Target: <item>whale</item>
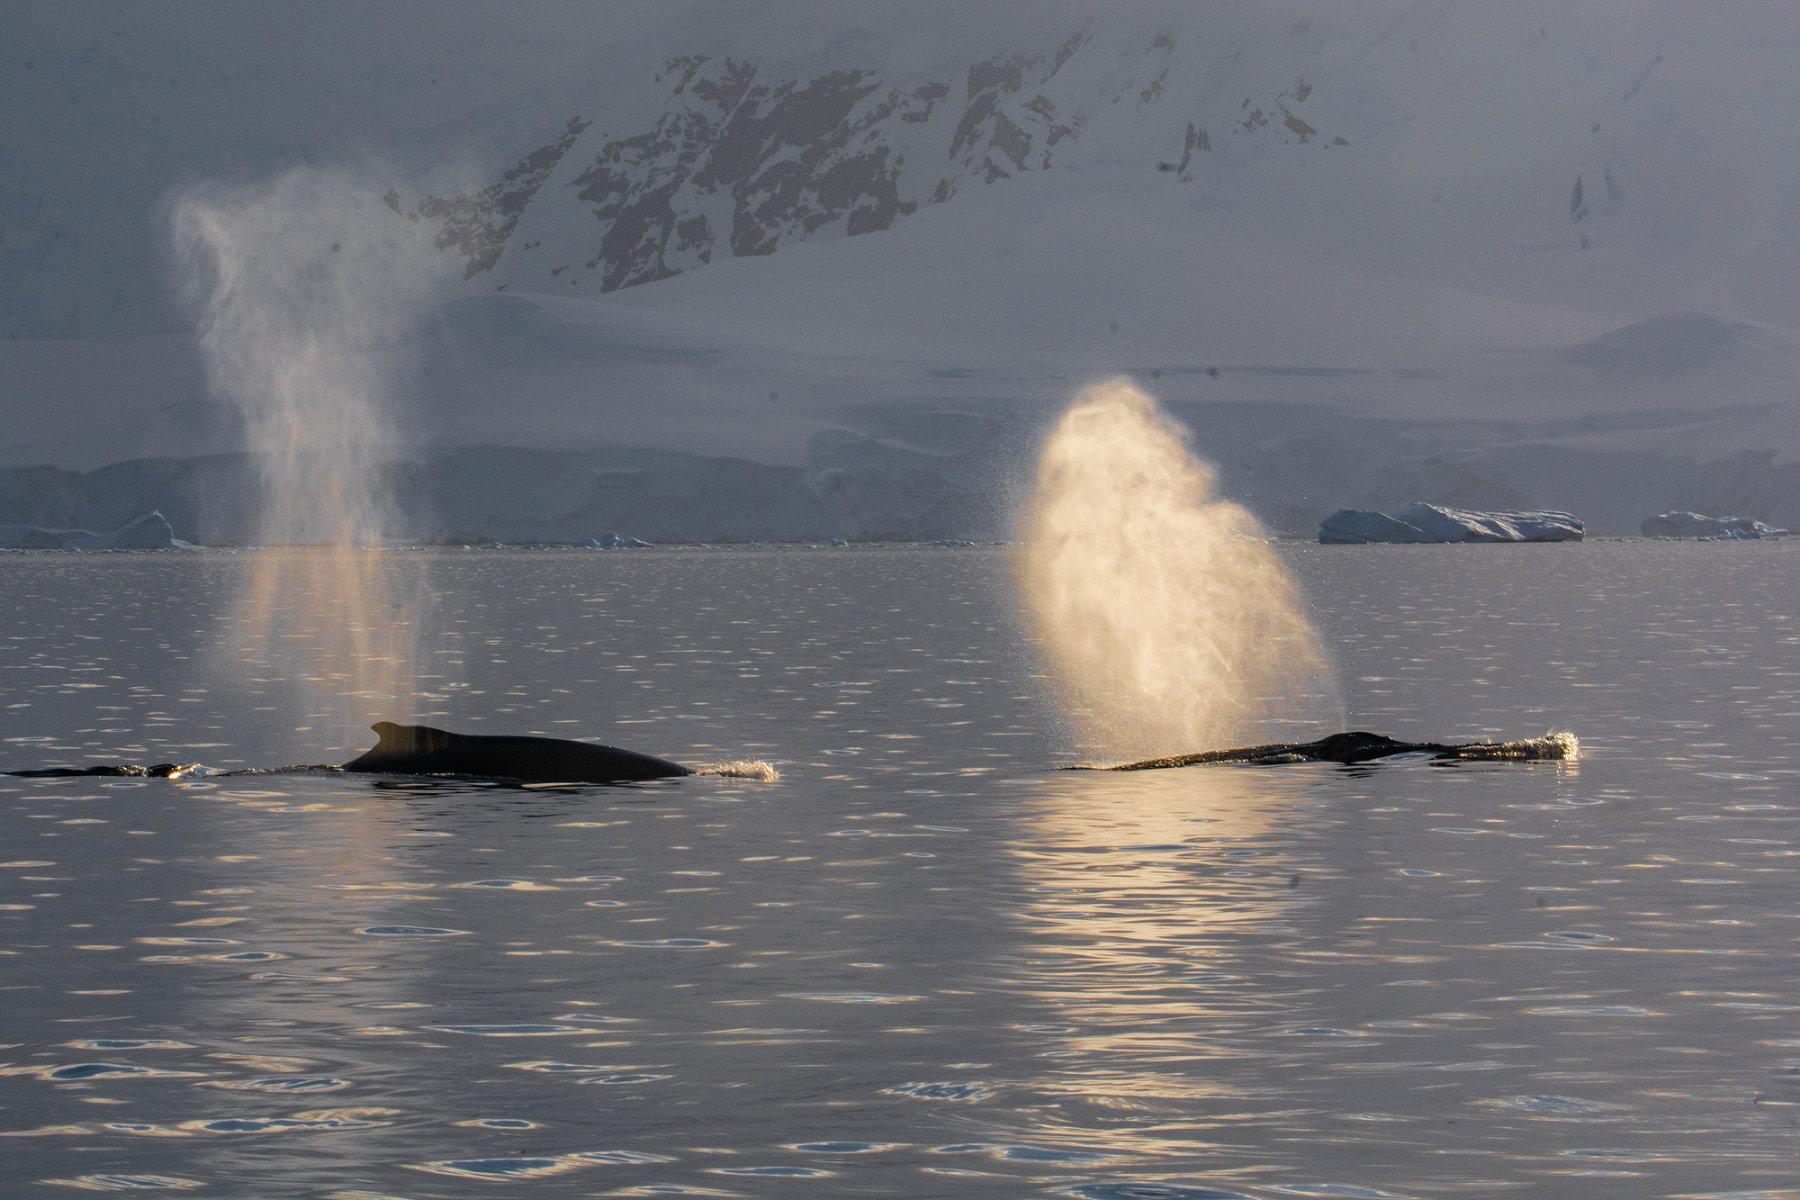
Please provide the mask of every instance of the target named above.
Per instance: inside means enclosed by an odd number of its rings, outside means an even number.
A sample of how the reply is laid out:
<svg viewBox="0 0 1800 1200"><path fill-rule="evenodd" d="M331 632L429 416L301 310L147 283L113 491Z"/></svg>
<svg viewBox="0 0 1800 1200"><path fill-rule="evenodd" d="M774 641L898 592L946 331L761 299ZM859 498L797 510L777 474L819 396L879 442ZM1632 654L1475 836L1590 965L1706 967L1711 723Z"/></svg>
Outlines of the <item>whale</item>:
<svg viewBox="0 0 1800 1200"><path fill-rule="evenodd" d="M371 726L377 737L376 746L343 764L318 764L219 771L188 763L125 764L43 768L5 772L16 777L40 778L93 777L183 778L330 772L396 776L461 776L529 783L620 784L701 774L740 777L772 782L780 776L766 763L751 761L719 763L693 768L648 754L607 745L537 736L467 735L429 726L380 721Z"/></svg>
<svg viewBox="0 0 1800 1200"><path fill-rule="evenodd" d="M28 778L122 777L179 779L196 774L201 770L198 764L165 762L150 765L132 764L98 765L83 767L51 767L8 771L3 774L13 777Z"/></svg>
<svg viewBox="0 0 1800 1200"><path fill-rule="evenodd" d="M1437 761L1567 761L1579 757L1579 743L1572 733L1555 732L1536 738L1505 742L1440 743L1434 742L1407 742L1364 731L1346 731L1308 742L1274 743L1169 756L1113 765L1076 765L1064 769L1079 770L1138 771L1216 764L1275 765L1308 762L1326 762L1350 766L1406 755L1422 755Z"/></svg>
<svg viewBox="0 0 1800 1200"><path fill-rule="evenodd" d="M461 775L539 782L621 783L694 775L693 769L656 756L605 745L537 736L465 735L429 726L379 721L372 726L379 739L372 749L340 766L351 773Z"/></svg>

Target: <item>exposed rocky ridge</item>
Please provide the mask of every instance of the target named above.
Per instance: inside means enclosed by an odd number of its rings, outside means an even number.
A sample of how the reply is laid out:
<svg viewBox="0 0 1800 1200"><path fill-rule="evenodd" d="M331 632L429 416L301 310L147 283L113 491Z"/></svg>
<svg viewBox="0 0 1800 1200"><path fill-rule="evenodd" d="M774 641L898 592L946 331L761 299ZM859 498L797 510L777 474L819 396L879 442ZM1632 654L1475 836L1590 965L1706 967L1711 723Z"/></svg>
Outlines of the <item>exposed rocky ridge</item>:
<svg viewBox="0 0 1800 1200"><path fill-rule="evenodd" d="M438 244L462 258L465 277L496 276L493 286L609 291L653 281L726 257L770 254L783 245L823 236L850 236L887 229L925 205L947 202L967 188L1057 168L1067 149L1089 136L1122 138L1115 106L1131 111L1123 132L1135 143L1150 122L1169 159L1145 161L1193 182L1198 160L1215 146L1190 85L1179 95L1170 86L1185 51L1171 31L1149 35L1123 55L1114 42L1096 40L1091 23L1046 41L1043 49L990 56L953 75L847 65L822 72L747 58L690 54L667 59L647 87L662 98L635 122L605 110L572 117L557 136L523 154L493 185L453 196L427 196L404 204L405 214L439 225ZM1341 134L1328 138L1302 115L1314 86L1303 78L1269 98L1243 97L1224 136L1305 146L1349 145ZM580 205L583 222L551 217L552 236L517 234L532 206L563 207ZM519 235L520 252L540 251L512 273L497 271Z"/></svg>
<svg viewBox="0 0 1800 1200"><path fill-rule="evenodd" d="M883 228L990 183L1053 172L1058 193L1080 176L1128 191L1159 193L1182 181L1207 203L1283 212L1287 232L1353 248L1374 237L1408 269L1436 262L1476 287L1488 287L1495 253L1554 265L1564 252L1618 248L1642 263L1676 255L1792 257L1793 180L1764 164L1792 159L1796 48L1780 11L1726 13L1652 0L1623 20L1607 4L1415 5L1377 0L1355 6L1186 4L1167 0L880 4L840 0L573 8L556 18L498 9L393 36L406 21L383 6L352 6L274 56L253 12L138 12L138 6L69 6L34 36L0 39L0 94L14 118L1 140L0 261L0 332L17 338L117 336L177 328L159 248L164 190L198 177L259 175L293 161L366 155L425 177L466 166L483 183L453 190L423 182L393 203L432 226L478 288L578 294L627 286L740 254ZM1791 311L1786 288L1759 288L1744 316Z"/></svg>
<svg viewBox="0 0 1800 1200"><path fill-rule="evenodd" d="M557 138L532 151L506 170L497 182L474 193L448 198L428 198L419 202L412 213L441 225L436 241L440 249L454 248L466 260L465 279L493 267L528 203L589 123L575 116ZM399 192L391 191L383 199L397 212L402 211Z"/></svg>

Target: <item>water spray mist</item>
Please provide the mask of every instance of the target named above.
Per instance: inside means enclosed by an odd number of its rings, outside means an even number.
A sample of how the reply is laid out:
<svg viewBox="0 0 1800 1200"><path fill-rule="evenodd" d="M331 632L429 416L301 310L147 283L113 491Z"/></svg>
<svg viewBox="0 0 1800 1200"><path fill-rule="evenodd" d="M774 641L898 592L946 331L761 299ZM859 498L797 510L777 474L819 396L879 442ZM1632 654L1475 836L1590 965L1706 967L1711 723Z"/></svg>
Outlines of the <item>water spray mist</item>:
<svg viewBox="0 0 1800 1200"><path fill-rule="evenodd" d="M397 444L388 404L401 345L431 293L437 266L428 237L385 205L380 187L337 170L297 169L251 187L192 189L173 205L170 227L214 393L238 405L263 476L258 543L239 605L236 647L248 662L265 664L305 684L314 706L343 719L344 733L372 718L411 710L418 584L399 578L399 563L383 548L395 531L387 475Z"/></svg>
<svg viewBox="0 0 1800 1200"><path fill-rule="evenodd" d="M1188 751L1318 733L1342 717L1327 658L1306 616L1297 588L1258 522L1243 507L1215 496L1212 470L1190 453L1183 433L1142 390L1120 378L1085 391L1054 427L1042 450L1035 486L1021 517L1017 580L1027 618L1078 729L1093 750L1123 756Z"/></svg>

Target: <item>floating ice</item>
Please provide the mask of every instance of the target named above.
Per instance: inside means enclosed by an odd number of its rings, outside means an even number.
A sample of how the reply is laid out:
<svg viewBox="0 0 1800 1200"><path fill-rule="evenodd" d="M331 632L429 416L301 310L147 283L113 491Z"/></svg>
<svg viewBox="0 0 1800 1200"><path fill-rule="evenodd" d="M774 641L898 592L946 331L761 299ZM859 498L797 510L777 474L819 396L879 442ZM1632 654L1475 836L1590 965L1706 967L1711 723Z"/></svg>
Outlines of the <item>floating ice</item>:
<svg viewBox="0 0 1800 1200"><path fill-rule="evenodd" d="M1318 541L1327 544L1400 543L1490 543L1582 541L1584 526L1580 520L1562 511L1477 512L1413 501L1401 506L1390 515L1364 510L1341 509L1321 522Z"/></svg>
<svg viewBox="0 0 1800 1200"><path fill-rule="evenodd" d="M629 548L648 548L652 544L639 538L619 534L615 531L610 530L597 539L590 539L588 544L591 548L606 549Z"/></svg>
<svg viewBox="0 0 1800 1200"><path fill-rule="evenodd" d="M0 548L17 549L101 550L106 549L164 549L185 547L189 544L175 539L172 527L160 511L151 511L108 533L101 533L79 528L47 528L29 525L0 525Z"/></svg>
<svg viewBox="0 0 1800 1200"><path fill-rule="evenodd" d="M1727 540L1751 540L1787 536L1790 531L1772 527L1748 517L1738 516L1713 517L1689 511L1673 511L1646 518L1640 527L1644 536L1656 538Z"/></svg>

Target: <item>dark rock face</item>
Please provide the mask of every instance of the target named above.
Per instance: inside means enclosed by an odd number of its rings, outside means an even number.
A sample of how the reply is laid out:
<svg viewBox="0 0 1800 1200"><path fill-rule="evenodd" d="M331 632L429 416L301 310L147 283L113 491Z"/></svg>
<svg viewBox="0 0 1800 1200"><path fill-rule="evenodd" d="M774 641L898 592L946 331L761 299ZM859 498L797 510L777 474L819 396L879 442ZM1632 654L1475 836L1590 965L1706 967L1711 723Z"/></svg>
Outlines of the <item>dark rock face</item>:
<svg viewBox="0 0 1800 1200"><path fill-rule="evenodd" d="M726 257L768 255L781 246L817 236L854 236L889 228L926 205L948 201L964 189L1051 169L1097 116L1123 103L1169 125L1180 153L1163 167L1191 182L1197 155L1213 152L1214 140L1169 87L1181 59L1174 34L1160 34L1125 59L1064 69L1095 41L1091 28L1047 32L1039 49L997 54L954 74L922 75L851 65L810 75L773 63L695 54L672 57L631 98L628 118L603 111L572 117L558 134L522 155L490 186L455 196L388 202L398 213L436 224L438 245L462 257L465 278L492 272L513 249L536 250L542 237L560 240L529 263L561 286L604 292L661 279ZM1243 117L1226 137L1259 136L1296 145L1326 145L1325 135L1298 114L1312 87L1303 80ZM521 246L515 235L535 205L573 203L594 218L591 235L562 215Z"/></svg>
<svg viewBox="0 0 1800 1200"><path fill-rule="evenodd" d="M465 279L491 268L497 261L520 218L549 175L589 123L572 117L559 137L530 152L505 171L500 181L479 191L451 198L426 198L412 211L414 216L434 221L442 225L435 242L442 249L453 248L466 259ZM391 191L385 198L390 207L400 212L400 198Z"/></svg>
<svg viewBox="0 0 1800 1200"><path fill-rule="evenodd" d="M1212 149L1211 141L1206 129L1189 122L1185 131L1181 158L1176 167L1179 177L1184 182L1191 181L1193 177L1192 170L1195 152L1209 153Z"/></svg>
<svg viewBox="0 0 1800 1200"><path fill-rule="evenodd" d="M582 145L586 165L563 183L595 216L599 229L581 261L561 266L596 273L602 292L661 279L721 256L770 254L784 239L803 238L831 225L850 235L886 229L919 206L898 184L902 155L887 136L895 123L926 123L949 90L939 83L902 87L888 84L870 70L837 70L806 79L765 79L755 63L691 56L671 60L657 78L671 88L666 108L649 129ZM589 124L578 117L554 140L519 161L499 184L460 197L423 199L412 213L444 224L438 243L463 255L470 277L494 267L526 208Z"/></svg>
<svg viewBox="0 0 1800 1200"><path fill-rule="evenodd" d="M1088 39L1082 32L1067 38L1052 55L998 56L970 67L965 84L965 106L951 142L949 156L956 169L939 182L932 196L938 202L954 195L960 180L972 178L988 184L1028 169L1045 169L1051 165L1051 149L1062 140L1076 135L1078 122L1059 117L1054 103L1040 92L1018 107L1007 105L1008 98L1048 83ZM1042 152L1034 164L1031 157L1038 146Z"/></svg>
<svg viewBox="0 0 1800 1200"><path fill-rule="evenodd" d="M670 63L670 71L679 75L667 110L650 132L606 141L595 161L570 184L603 226L598 253L586 266L601 272L603 291L659 279L727 252L738 256L770 254L785 237L803 237L841 221L847 235L885 229L918 206L898 189L898 156L878 134L891 120L927 120L944 91L929 86L905 91L885 85L870 71L840 70L799 81L762 82L755 64L695 58ZM729 197L730 225L719 228L700 208L721 210L707 199L721 193Z"/></svg>

